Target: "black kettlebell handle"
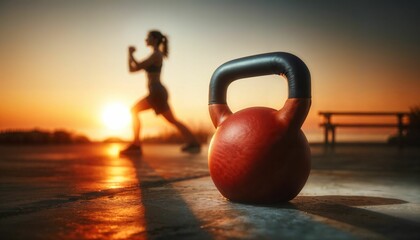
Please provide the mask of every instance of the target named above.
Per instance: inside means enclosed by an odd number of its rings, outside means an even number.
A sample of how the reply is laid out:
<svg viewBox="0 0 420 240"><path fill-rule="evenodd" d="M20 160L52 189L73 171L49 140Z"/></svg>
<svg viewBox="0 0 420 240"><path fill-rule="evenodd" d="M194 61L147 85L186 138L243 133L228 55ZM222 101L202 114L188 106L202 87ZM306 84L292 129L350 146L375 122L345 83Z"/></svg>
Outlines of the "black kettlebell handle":
<svg viewBox="0 0 420 240"><path fill-rule="evenodd" d="M209 92L209 105L216 104L226 104L226 99L227 89L230 83L239 79L273 74L284 75L288 82L288 98L311 98L311 86L310 73L304 62L299 58L292 54L283 52L273 52L236 59L225 63L216 69L211 78Z"/></svg>

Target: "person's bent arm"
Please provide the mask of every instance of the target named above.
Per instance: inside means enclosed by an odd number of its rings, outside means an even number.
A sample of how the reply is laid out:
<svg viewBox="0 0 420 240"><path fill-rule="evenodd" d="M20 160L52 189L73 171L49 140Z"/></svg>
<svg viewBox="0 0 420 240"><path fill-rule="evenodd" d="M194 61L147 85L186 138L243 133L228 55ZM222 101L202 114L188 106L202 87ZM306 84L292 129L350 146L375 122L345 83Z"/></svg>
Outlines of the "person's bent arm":
<svg viewBox="0 0 420 240"><path fill-rule="evenodd" d="M136 70L137 63L133 56L133 54L135 51L136 50L135 47L130 46L129 48L129 52L128 56L129 56L128 60L129 70L130 72L134 72L138 70Z"/></svg>
<svg viewBox="0 0 420 240"><path fill-rule="evenodd" d="M129 67L129 71L131 72L135 72L144 69L153 64L153 63L156 59L156 55L153 54L146 59L140 62L138 62L134 59L133 54L133 52L136 50L132 47L130 47L129 50L129 63L128 61Z"/></svg>

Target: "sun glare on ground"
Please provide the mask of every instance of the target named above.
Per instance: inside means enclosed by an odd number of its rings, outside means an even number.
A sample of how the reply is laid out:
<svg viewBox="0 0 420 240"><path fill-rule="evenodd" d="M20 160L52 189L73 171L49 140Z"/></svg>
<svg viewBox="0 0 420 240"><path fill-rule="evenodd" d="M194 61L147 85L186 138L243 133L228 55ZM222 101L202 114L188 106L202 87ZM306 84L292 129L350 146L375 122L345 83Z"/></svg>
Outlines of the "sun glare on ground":
<svg viewBox="0 0 420 240"><path fill-rule="evenodd" d="M120 130L125 128L129 125L131 118L129 110L126 106L120 103L109 103L103 108L102 115L102 121L105 126L110 130Z"/></svg>

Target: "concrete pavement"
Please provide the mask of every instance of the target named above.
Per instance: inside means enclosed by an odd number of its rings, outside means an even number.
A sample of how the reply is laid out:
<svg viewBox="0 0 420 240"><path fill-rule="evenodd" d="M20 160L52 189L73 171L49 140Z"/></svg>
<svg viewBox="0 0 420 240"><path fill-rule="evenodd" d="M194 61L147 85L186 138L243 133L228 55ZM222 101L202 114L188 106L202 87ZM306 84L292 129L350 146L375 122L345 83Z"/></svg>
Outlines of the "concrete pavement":
<svg viewBox="0 0 420 240"><path fill-rule="evenodd" d="M144 156L140 158L118 157L118 150L124 146L117 144L92 144L87 145L29 146L0 146L0 239L419 239L420 232L420 149L410 148L401 150L383 145L343 145L327 151L321 146L315 145L311 147L313 168L307 183L301 193L292 202L272 205L249 205L230 202L222 197L214 186L208 174L206 149L199 155L182 154L176 145L144 145Z"/></svg>

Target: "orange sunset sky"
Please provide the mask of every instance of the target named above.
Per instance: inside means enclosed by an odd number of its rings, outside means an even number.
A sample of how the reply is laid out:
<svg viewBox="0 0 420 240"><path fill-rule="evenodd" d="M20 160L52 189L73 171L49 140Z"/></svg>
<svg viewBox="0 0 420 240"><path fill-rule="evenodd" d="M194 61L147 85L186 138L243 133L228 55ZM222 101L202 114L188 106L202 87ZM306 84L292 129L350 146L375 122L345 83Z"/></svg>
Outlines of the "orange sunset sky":
<svg viewBox="0 0 420 240"><path fill-rule="evenodd" d="M134 44L137 48L136 56L141 59L151 51L143 43L149 29L158 29L169 36L169 58L164 64L162 79L170 94L170 103L176 115L194 128L201 127L211 127L207 106L209 81L214 70L221 64L229 60L249 55L277 51L290 52L300 57L311 71L313 104L303 129L310 141L322 141L322 130L318 125L321 121L318 111L409 111L411 107L420 105L420 34L419 21L420 3L416 1L236 1L123 1L10 1L0 0L0 130L13 129L66 129L88 135L91 139L99 140L108 136L131 137L131 127L127 121L119 126L104 125L104 113L114 104L119 104L127 109L147 94L146 81L144 73L129 74L127 63L127 47ZM233 111L250 106L264 106L280 109L287 97L287 82L278 76L266 76L260 78L246 79L232 83L228 91L228 103ZM141 115L143 134L155 134L171 127L150 111ZM376 134L388 135L396 130L367 132L374 138Z"/></svg>

